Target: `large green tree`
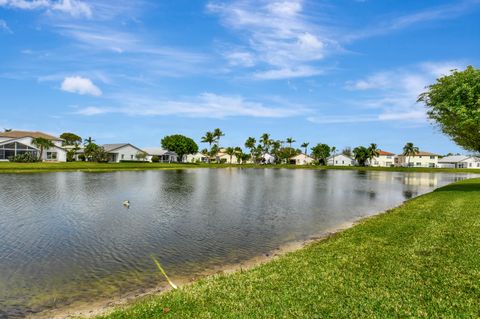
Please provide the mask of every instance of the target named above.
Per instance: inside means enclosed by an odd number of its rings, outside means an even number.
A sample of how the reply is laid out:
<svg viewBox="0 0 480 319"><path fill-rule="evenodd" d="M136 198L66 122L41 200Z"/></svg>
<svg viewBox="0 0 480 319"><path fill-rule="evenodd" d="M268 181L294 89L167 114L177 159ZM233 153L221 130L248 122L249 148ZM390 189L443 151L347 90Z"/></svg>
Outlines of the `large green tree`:
<svg viewBox="0 0 480 319"><path fill-rule="evenodd" d="M54 147L54 143L50 140L41 137L37 137L32 139L32 144L40 149L39 158L39 160L42 160L44 150L47 149L47 150L52 147Z"/></svg>
<svg viewBox="0 0 480 319"><path fill-rule="evenodd" d="M476 152L480 152L480 70L469 65L464 71L453 70L451 75L441 77L433 84L427 87L427 91L423 93L419 96L418 101L426 104L428 117L436 122L444 134L448 135L457 144L467 150Z"/></svg>
<svg viewBox="0 0 480 319"><path fill-rule="evenodd" d="M365 166L368 159L369 159L370 155L369 149L363 146L358 146L353 149L353 153L355 161L361 166Z"/></svg>
<svg viewBox="0 0 480 319"><path fill-rule="evenodd" d="M331 149L329 148L331 147L326 144L317 144L317 145L311 148L312 152L312 156L314 157L317 162L323 165L326 165L327 159L330 155Z"/></svg>
<svg viewBox="0 0 480 319"><path fill-rule="evenodd" d="M65 146L66 145L80 145L82 142L82 138L74 133L66 132L62 134L61 133L60 138L64 140L62 144Z"/></svg>
<svg viewBox="0 0 480 319"><path fill-rule="evenodd" d="M161 144L163 148L176 153L178 156L178 160L182 160L183 156L189 154L193 154L198 152L198 145L194 141L194 140L188 137L178 134L166 136L161 140Z"/></svg>

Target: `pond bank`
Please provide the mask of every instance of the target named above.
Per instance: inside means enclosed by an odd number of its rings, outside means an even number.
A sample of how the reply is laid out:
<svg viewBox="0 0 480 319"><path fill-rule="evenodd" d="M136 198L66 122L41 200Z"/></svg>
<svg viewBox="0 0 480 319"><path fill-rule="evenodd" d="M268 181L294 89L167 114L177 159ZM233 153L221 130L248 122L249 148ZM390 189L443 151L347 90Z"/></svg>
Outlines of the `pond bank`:
<svg viewBox="0 0 480 319"><path fill-rule="evenodd" d="M398 172L427 172L436 173L440 172L447 173L469 173L480 174L480 169L456 169L446 168L398 167L368 167L346 166L325 166L307 165L303 166L299 165L275 165L243 164L239 165L231 164L207 164L203 163L199 164L189 163L149 163L145 162L133 163L102 163L80 162L50 163L22 163L0 162L0 174L29 173L56 172L73 172L77 171L90 172L100 172L146 170L171 170L201 168L252 168L263 169L267 168L274 169L299 169L322 170L328 169L343 170L387 171Z"/></svg>
<svg viewBox="0 0 480 319"><path fill-rule="evenodd" d="M314 242L305 247L248 270L210 276L177 290L140 299L133 304L100 318L157 318L161 316L179 318L262 318L300 317L305 318L330 317L340 318L355 317L441 317L445 318L476 317L480 308L480 254L480 179L471 179L440 188L433 192L408 201L404 204L383 214L360 221L356 226Z"/></svg>

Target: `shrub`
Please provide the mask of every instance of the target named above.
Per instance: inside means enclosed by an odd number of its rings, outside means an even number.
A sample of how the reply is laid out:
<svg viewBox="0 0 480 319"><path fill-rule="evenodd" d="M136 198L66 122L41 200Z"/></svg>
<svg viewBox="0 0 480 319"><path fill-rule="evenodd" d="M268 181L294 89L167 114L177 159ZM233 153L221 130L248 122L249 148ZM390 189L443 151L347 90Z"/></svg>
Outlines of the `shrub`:
<svg viewBox="0 0 480 319"><path fill-rule="evenodd" d="M80 154L78 157L79 160L81 161L85 161L86 159L85 155L84 154Z"/></svg>
<svg viewBox="0 0 480 319"><path fill-rule="evenodd" d="M161 161L160 160L159 156L155 155L153 157L152 155L151 162L157 163Z"/></svg>
<svg viewBox="0 0 480 319"><path fill-rule="evenodd" d="M25 153L21 154L18 154L15 156L9 158L10 163L11 162L26 163L38 162L39 161L37 157L34 156L30 153Z"/></svg>

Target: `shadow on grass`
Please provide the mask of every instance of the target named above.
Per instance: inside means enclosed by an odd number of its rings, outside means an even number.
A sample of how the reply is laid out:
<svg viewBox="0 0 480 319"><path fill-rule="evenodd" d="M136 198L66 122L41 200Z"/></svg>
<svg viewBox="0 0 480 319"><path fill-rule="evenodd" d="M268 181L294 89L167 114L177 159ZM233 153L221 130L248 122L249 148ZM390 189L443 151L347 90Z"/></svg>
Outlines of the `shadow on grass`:
<svg viewBox="0 0 480 319"><path fill-rule="evenodd" d="M450 185L444 186L434 191L436 192L448 192L452 191L461 192L479 192L480 194L480 179L476 179L474 180L473 180L457 183Z"/></svg>

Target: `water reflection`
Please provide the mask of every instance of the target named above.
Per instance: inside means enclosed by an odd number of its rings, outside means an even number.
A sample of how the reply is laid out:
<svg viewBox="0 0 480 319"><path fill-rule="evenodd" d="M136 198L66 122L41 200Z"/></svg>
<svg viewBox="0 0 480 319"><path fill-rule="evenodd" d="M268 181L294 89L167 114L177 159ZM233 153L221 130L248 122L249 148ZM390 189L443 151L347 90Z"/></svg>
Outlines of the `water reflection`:
<svg viewBox="0 0 480 319"><path fill-rule="evenodd" d="M76 301L122 294L140 287L151 287L157 284L157 271L149 256L155 254L172 276L193 276L217 265L241 261L271 250L290 241L301 240L345 222L391 208L405 200L467 176L465 175L353 171L333 171L234 168L213 170L203 169L193 170L96 173L53 173L22 175L0 175L2 190L0 197L0 307L0 316L20 316L49 307L54 307ZM125 199L132 203L128 210L122 204Z"/></svg>

